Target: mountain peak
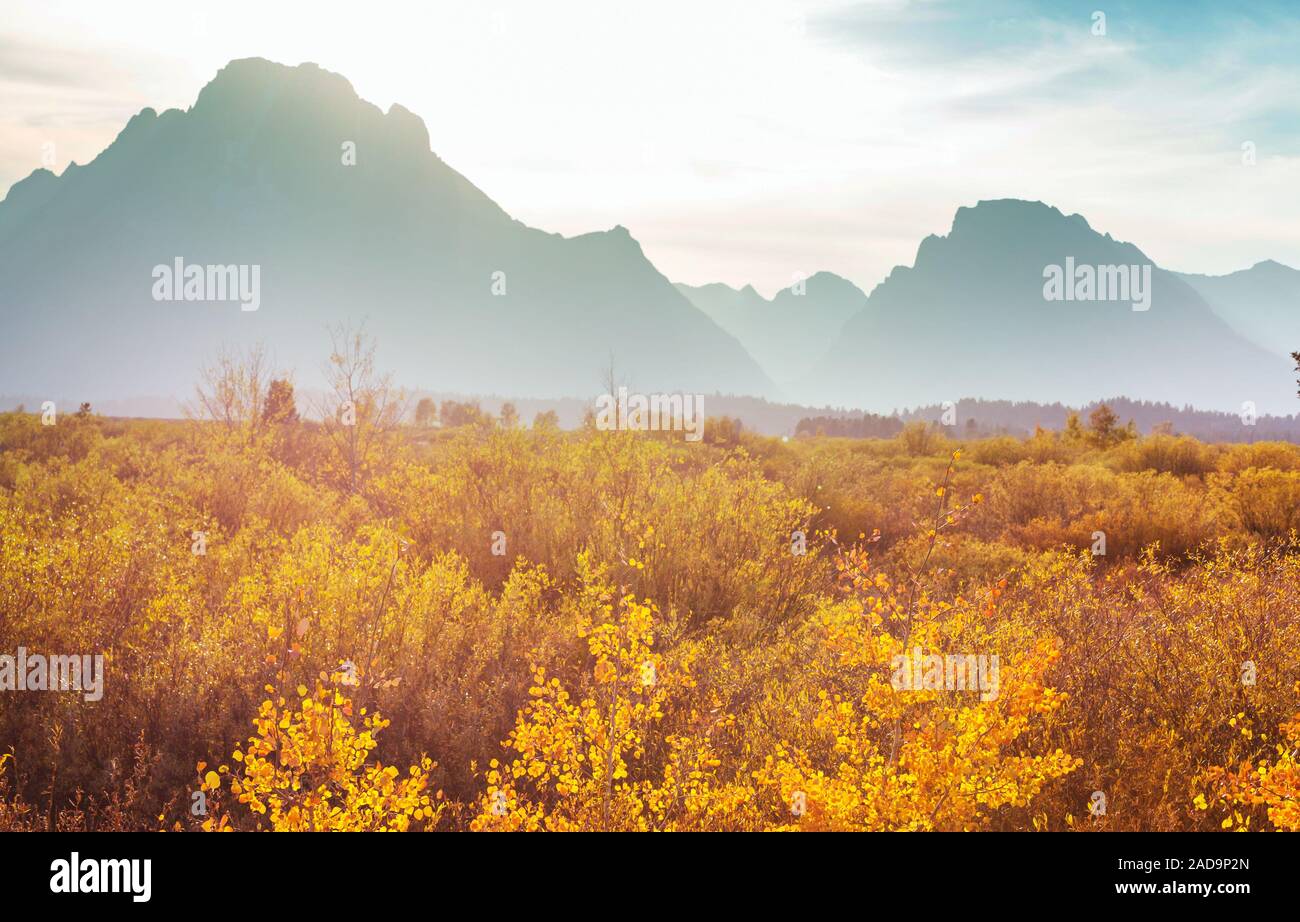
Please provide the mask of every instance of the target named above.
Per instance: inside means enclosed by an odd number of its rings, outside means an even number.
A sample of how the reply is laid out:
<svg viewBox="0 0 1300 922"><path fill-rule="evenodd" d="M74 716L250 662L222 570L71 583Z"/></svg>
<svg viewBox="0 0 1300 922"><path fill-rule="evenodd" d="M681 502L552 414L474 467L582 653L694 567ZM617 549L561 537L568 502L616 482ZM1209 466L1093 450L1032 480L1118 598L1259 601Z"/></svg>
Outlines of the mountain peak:
<svg viewBox="0 0 1300 922"><path fill-rule="evenodd" d="M11 210L37 206L51 195L57 186L57 177L50 169L38 168L25 178L13 184L8 191L6 198L0 201Z"/></svg>
<svg viewBox="0 0 1300 922"><path fill-rule="evenodd" d="M324 69L310 61L291 66L256 57L231 60L200 91L192 110L240 108L250 105L264 105L283 92L290 91L314 100L355 101L359 99L350 82L341 75Z"/></svg>
<svg viewBox="0 0 1300 922"><path fill-rule="evenodd" d="M392 103L385 117L395 129L399 136L422 151L431 151L430 137L425 122L417 115L398 103Z"/></svg>
<svg viewBox="0 0 1300 922"><path fill-rule="evenodd" d="M1051 262L1070 254L1082 259L1084 255L1107 262L1150 262L1137 247L1095 230L1081 214L1065 214L1059 209L1043 202L1017 199L980 200L975 206L962 206L956 210L950 232L945 236L932 234L922 239L912 268L920 268L936 262L952 264L954 259L966 264L992 259L1018 261L1044 259Z"/></svg>
<svg viewBox="0 0 1300 922"><path fill-rule="evenodd" d="M1089 224L1081 215L1075 214L1067 216L1057 208L1040 201L1016 199L980 200L976 205L959 207L954 217L950 235L962 233L1016 233L1033 232L1035 228L1046 227L1066 222L1091 231Z"/></svg>
<svg viewBox="0 0 1300 922"><path fill-rule="evenodd" d="M813 375L792 384L792 397L806 403L843 403L870 394L868 410L948 400L976 382L982 396L1014 399L1031 392L1039 402L1084 403L1097 397L1097 381L1137 398L1229 410L1249 398L1270 412L1285 404L1288 378L1280 362L1236 332L1217 315L1200 293L1157 267L1137 247L1094 230L1081 215L1068 215L1044 202L1003 199L957 209L951 234L924 238L912 268L897 268L872 293L865 308L847 322ZM1148 299L1140 309L1137 297L1088 297L1061 304L1045 296L1045 270L1069 260L1083 267L1140 267ZM1033 356L1022 362L990 357Z"/></svg>
<svg viewBox="0 0 1300 922"><path fill-rule="evenodd" d="M574 241L581 241L586 245L607 248L607 252L613 253L632 252L639 254L643 253L639 243L625 226L618 224L607 230L583 233L567 239Z"/></svg>
<svg viewBox="0 0 1300 922"><path fill-rule="evenodd" d="M1299 271L1287 265L1272 259L1268 259L1255 263L1249 271L1257 271L1272 274L1290 274Z"/></svg>
<svg viewBox="0 0 1300 922"><path fill-rule="evenodd" d="M25 178L15 183L10 190L10 195L26 190L28 191L41 188L57 180L56 174L49 169L42 167L34 170Z"/></svg>
<svg viewBox="0 0 1300 922"><path fill-rule="evenodd" d="M806 280L810 284L815 284L821 288L834 289L842 293L851 293L865 298L865 294L852 282L845 278L829 271L823 270L815 273Z"/></svg>

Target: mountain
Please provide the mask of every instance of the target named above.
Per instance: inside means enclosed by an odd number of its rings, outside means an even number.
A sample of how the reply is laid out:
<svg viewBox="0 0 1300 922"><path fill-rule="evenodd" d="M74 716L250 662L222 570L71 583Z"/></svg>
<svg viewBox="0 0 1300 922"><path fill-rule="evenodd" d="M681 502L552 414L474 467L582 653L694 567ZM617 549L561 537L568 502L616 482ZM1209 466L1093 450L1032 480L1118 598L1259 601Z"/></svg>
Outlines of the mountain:
<svg viewBox="0 0 1300 922"><path fill-rule="evenodd" d="M1294 382L1289 363L1243 338L1212 310L1200 293L1179 275L1157 268L1137 247L1094 231L1081 215L1067 216L1040 201L996 200L958 209L948 236L925 237L911 267L897 267L871 293L864 309L849 321L816 369L788 388L789 398L802 403L827 403L880 411L960 399L964 396L1084 405L1104 394L1122 393L1129 398L1237 412L1250 400L1259 412L1295 412ZM1064 271L1072 266L1082 276L1086 267L1133 265L1132 283L1142 285L1143 267L1150 266L1149 309L1134 309L1133 300L1047 300L1050 265ZM1099 292L1099 280L1088 289L1071 288L1081 294Z"/></svg>
<svg viewBox="0 0 1300 922"><path fill-rule="evenodd" d="M426 124L398 104L384 112L359 98L347 80L308 63L295 68L250 58L225 66L187 111L141 111L96 159L58 175L40 169L11 188L0 209L0 394L43 394L95 403L149 395L160 401L188 395L198 372L220 347L262 343L304 390L319 386L330 323L363 321L379 345L378 364L411 389L521 398L589 397L603 387L607 366L635 390L726 393L881 411L975 397L1084 405L1104 394L1233 412L1252 400L1260 413L1295 411L1293 374L1282 354L1295 348L1295 271L1271 262L1222 278L1178 275L1153 266L1142 252L1042 203L1002 199L958 210L948 235L922 240L913 267L898 267L866 297L848 281L824 272L768 300L749 288L674 286L653 266L624 227L568 238L524 226L431 151ZM1044 266L1077 264L1151 266L1150 310L1133 310L1128 302L1044 299ZM157 273L179 261L182 266L234 266L257 272L256 311L229 300L160 300Z"/></svg>
<svg viewBox="0 0 1300 922"><path fill-rule="evenodd" d="M96 159L56 176L42 169L14 185L0 207L0 313L0 393L57 393L97 401L136 395L188 395L200 367L222 346L264 342L278 366L295 370L300 386L316 385L330 345L327 324L362 321L378 343L378 365L408 387L524 397L589 396L599 391L611 361L619 380L638 390L773 394L773 383L737 341L695 307L654 268L625 227L568 238L524 226L433 153L425 123L397 104L385 112L359 98L346 79L309 63L292 67L250 58L224 67L186 111L140 111ZM255 311L230 301L206 301L156 300L155 267L173 267L179 258L184 266L245 266L250 287L255 266L261 294Z"/></svg>
<svg viewBox="0 0 1300 922"><path fill-rule="evenodd" d="M849 281L828 272L820 272L803 281L802 290L794 286L781 290L772 300L764 299L751 285L739 290L717 283L696 287L678 284L677 288L694 304L735 337L778 384L796 379L810 372L825 353L846 321L865 306L866 295Z"/></svg>
<svg viewBox="0 0 1300 922"><path fill-rule="evenodd" d="M1268 259L1247 269L1222 276L1180 274L1181 278L1201 295L1216 313L1255 344L1284 357L1295 351L1300 351L1300 271Z"/></svg>
<svg viewBox="0 0 1300 922"><path fill-rule="evenodd" d="M757 292L752 285L747 285L742 289L737 289L722 283L711 283L700 286L693 286L675 282L675 287L697 307L709 316L723 328L739 338L738 330L742 330L747 326L746 321L771 303Z"/></svg>

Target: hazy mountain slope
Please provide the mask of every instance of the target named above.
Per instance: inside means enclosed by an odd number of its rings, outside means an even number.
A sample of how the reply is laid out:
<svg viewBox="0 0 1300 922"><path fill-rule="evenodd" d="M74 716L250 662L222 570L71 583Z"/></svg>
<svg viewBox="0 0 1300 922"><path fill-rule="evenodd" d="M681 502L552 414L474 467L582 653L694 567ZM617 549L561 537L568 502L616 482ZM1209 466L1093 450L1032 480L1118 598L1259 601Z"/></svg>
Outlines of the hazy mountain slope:
<svg viewBox="0 0 1300 922"><path fill-rule="evenodd" d="M1200 293L1215 312L1244 336L1259 346L1284 357L1295 351L1300 351L1300 271L1268 259L1247 269L1222 276L1214 276L1180 273L1180 277Z"/></svg>
<svg viewBox="0 0 1300 922"><path fill-rule="evenodd" d="M769 302L750 286L737 290L718 283L696 287L679 284L678 288L697 306L737 339L777 383L794 380L810 372L832 343L846 320L865 307L866 295L849 281L828 272L820 272L805 280L802 294L797 294L793 287L782 290Z"/></svg>
<svg viewBox="0 0 1300 922"><path fill-rule="evenodd" d="M817 369L788 390L791 399L802 402L842 404L878 410L955 400L965 396L1085 404L1103 394L1234 411L1246 400L1254 401L1260 411L1294 412L1294 384L1288 363L1243 339L1212 311L1199 294L1176 274L1153 268L1151 309L1135 312L1127 301L1045 301L1043 267L1073 258L1079 265L1150 264L1137 247L1094 232L1080 215L1066 216L1043 203L1001 199L958 210L948 236L928 236L920 245L913 267L898 267L871 293L865 309L849 321Z"/></svg>
<svg viewBox="0 0 1300 922"><path fill-rule="evenodd" d="M749 285L739 290L722 283L711 283L696 287L676 282L676 288L681 292L697 307L719 324L722 328L738 338L747 330L748 319L771 303Z"/></svg>
<svg viewBox="0 0 1300 922"><path fill-rule="evenodd" d="M346 79L309 64L291 68L253 58L224 67L188 111L140 112L98 158L57 178L41 170L14 186L0 208L0 311L4 332L0 353L0 392L84 393L87 399L188 393L199 366L223 343L265 342L281 365L296 368L300 384L312 385L329 350L327 323L363 319L380 344L379 364L408 386L521 396L591 395L612 358L619 377L639 389L772 394L772 383L739 343L693 306L648 261L624 228L567 239L523 226L430 151L425 124L398 105L385 112L359 99ZM261 309L244 313L237 304L153 301L152 268L178 258L197 264L257 264L261 273ZM492 294L494 272L504 272L505 296ZM356 165L344 165L343 143L355 143Z"/></svg>

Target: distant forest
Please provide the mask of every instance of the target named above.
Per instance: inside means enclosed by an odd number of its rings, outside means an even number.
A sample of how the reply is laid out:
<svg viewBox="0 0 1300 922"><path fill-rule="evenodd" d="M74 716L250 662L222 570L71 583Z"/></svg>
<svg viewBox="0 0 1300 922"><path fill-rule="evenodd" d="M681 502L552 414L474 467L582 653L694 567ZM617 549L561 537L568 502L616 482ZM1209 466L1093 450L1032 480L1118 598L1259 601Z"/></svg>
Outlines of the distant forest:
<svg viewBox="0 0 1300 922"><path fill-rule="evenodd" d="M1063 431L1071 414L1077 412L1084 425L1095 408L1104 403L1112 409L1122 427L1131 420L1139 434L1161 432L1190 435L1204 441L1235 442L1282 441L1300 443L1300 413L1288 416L1261 416L1250 426L1239 415L1117 397L1074 408L1061 404L963 399L950 408L940 405L922 406L885 415L854 410L776 403L753 397L706 395L704 406L708 417L738 420L744 429L770 436L824 436L851 438L886 438L894 436L910 421L931 422L953 438L978 438L993 435L1029 436L1038 428ZM442 425L461 425L467 421L459 416L500 418L505 413L526 426L540 416L563 429L580 428L593 402L579 399L508 399L497 396L477 397L458 393L415 391L406 393L405 408L411 422L423 424L415 412L423 399L443 411L431 416ZM138 400L94 402L93 411L109 417L181 418L183 414L179 403L170 400ZM40 406L43 398L31 395L0 397L0 411ZM320 394L304 389L301 412L307 417ZM81 400L56 400L59 407L77 407ZM943 425L946 408L954 425Z"/></svg>
<svg viewBox="0 0 1300 922"><path fill-rule="evenodd" d="M1002 434L1020 436L1029 436L1037 429L1064 430L1071 415L1077 413L1083 423L1100 404L1108 405L1123 425L1131 422L1140 434L1164 433L1192 436L1204 441L1234 442L1281 441L1300 442L1300 413L1287 416L1260 416L1252 421L1248 415L1203 410L1117 397L1074 408L1060 404L964 399L951 406L930 405L886 415L838 412L801 418L796 427L796 436L819 435L854 438L886 438L897 434L906 423L916 421L931 422L956 438L976 438ZM954 424L944 426L945 414Z"/></svg>

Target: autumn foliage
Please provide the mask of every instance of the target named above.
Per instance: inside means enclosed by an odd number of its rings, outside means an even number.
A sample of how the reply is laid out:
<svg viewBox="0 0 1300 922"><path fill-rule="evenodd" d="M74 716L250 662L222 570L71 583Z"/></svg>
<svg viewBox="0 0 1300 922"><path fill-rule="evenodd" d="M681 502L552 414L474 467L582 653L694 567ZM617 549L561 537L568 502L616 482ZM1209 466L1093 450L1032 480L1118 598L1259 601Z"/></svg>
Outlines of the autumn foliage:
<svg viewBox="0 0 1300 922"><path fill-rule="evenodd" d="M100 702L65 693L0 692L0 828L243 830L765 830L1296 829L1300 621L1300 451L1288 444L1210 445L1172 436L1084 438L1065 432L954 443L934 429L880 439L766 438L733 427L695 444L674 435L506 424L483 411L407 414L343 341L335 353L336 395L355 417L306 412L283 379L185 421L121 421L83 412L46 427L28 413L0 417L0 652L103 653L107 680ZM995 687L898 684L899 663L948 655L998 666Z"/></svg>

